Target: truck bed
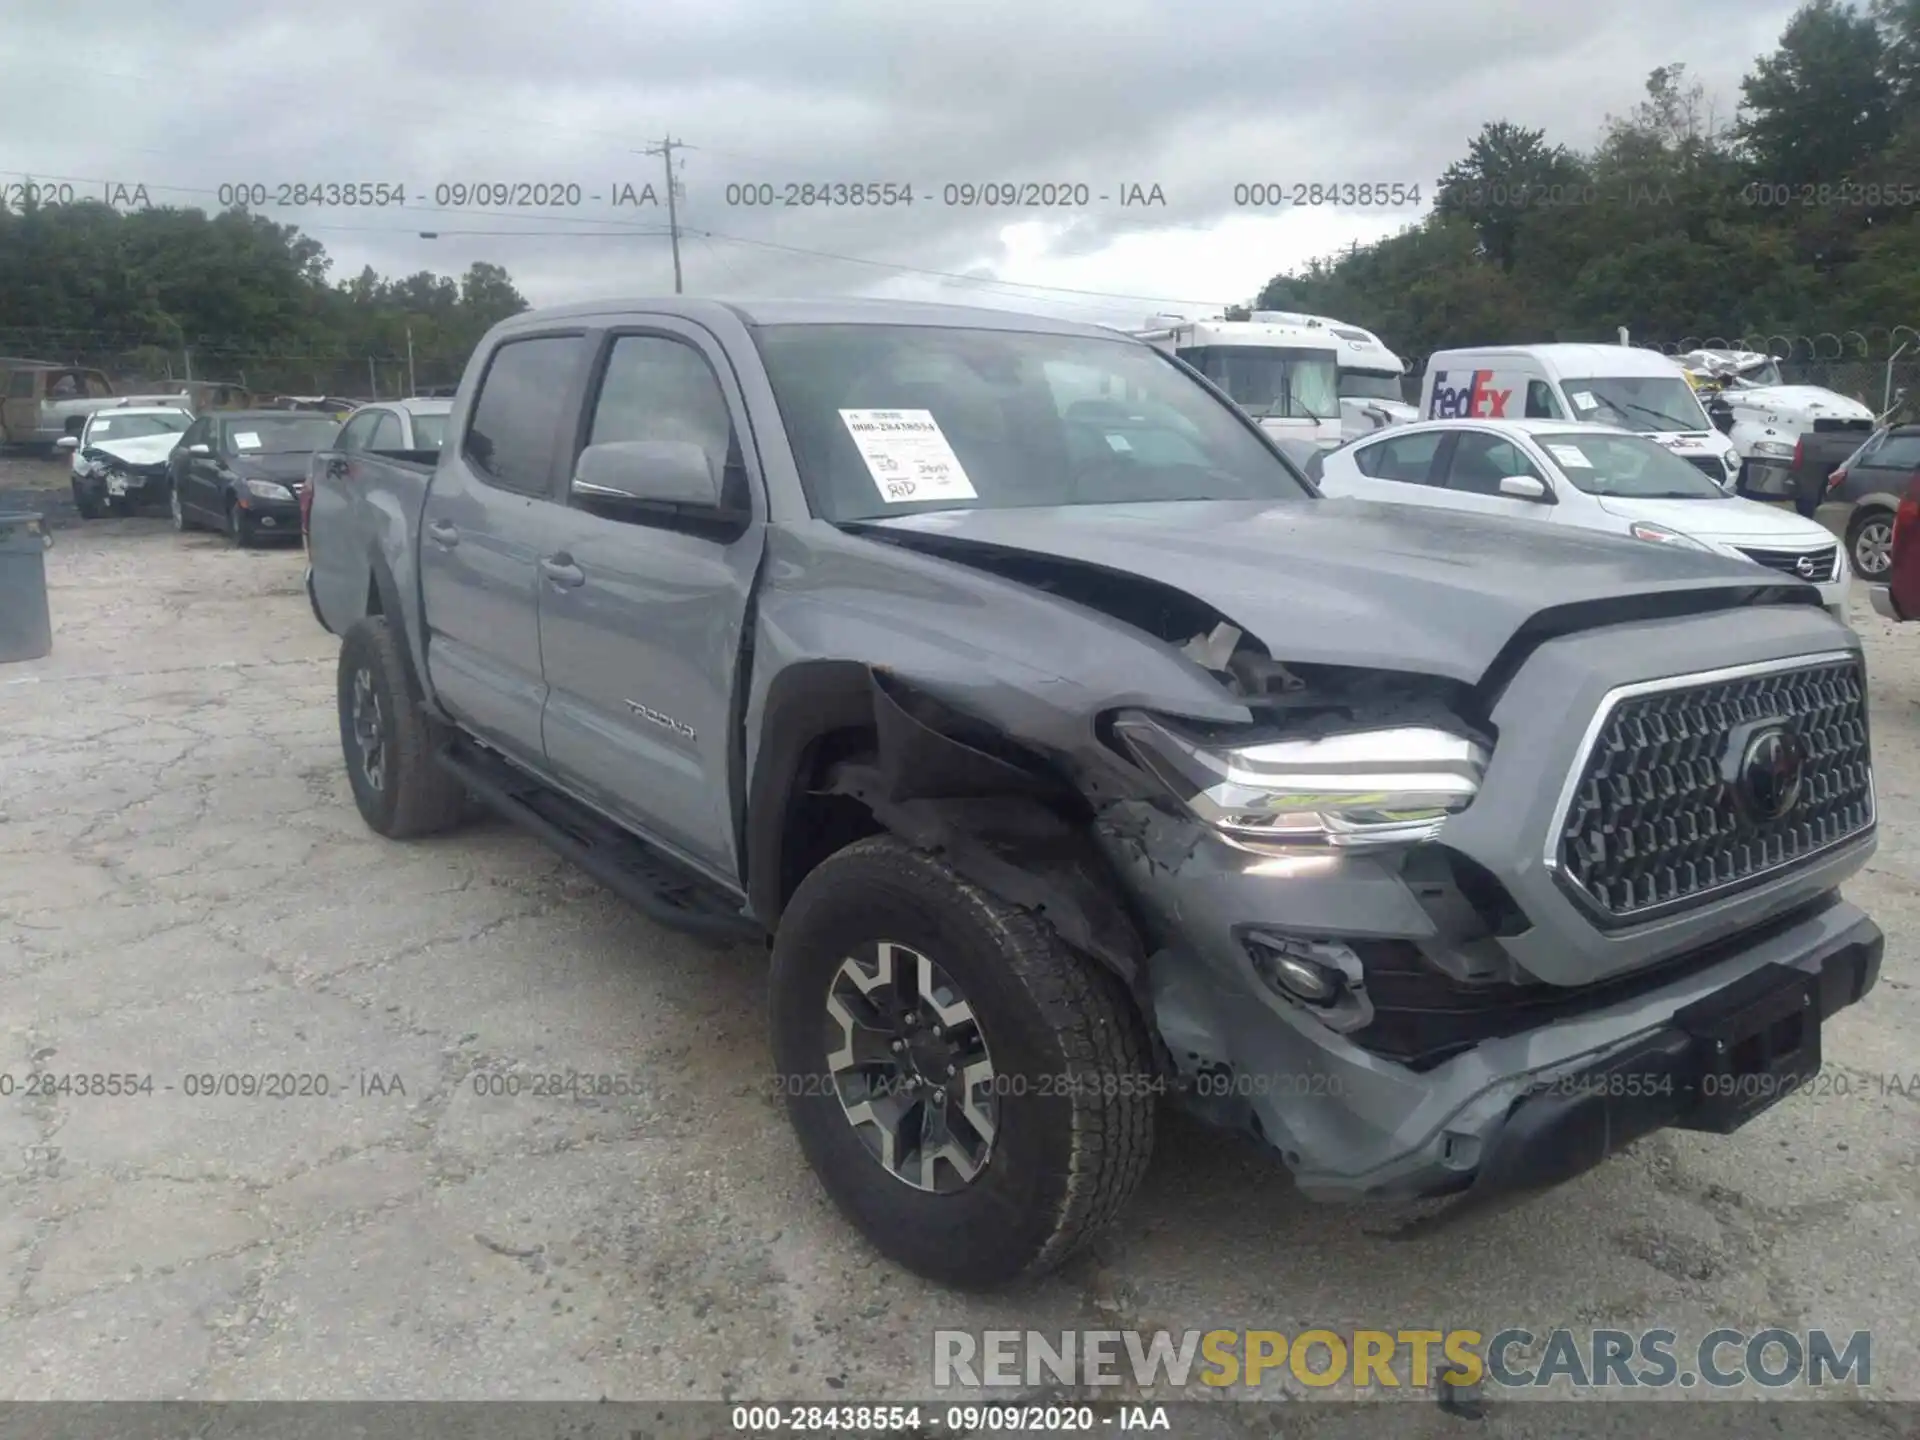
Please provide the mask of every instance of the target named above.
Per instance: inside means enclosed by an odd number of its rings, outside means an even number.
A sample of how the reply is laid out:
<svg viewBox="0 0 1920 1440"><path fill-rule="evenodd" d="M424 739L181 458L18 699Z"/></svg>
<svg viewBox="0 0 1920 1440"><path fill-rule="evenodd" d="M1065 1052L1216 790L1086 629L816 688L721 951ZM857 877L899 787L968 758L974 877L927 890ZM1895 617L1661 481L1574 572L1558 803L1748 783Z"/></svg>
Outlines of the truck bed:
<svg viewBox="0 0 1920 1440"><path fill-rule="evenodd" d="M311 597L318 618L328 630L337 635L376 606L400 606L405 635L419 636L418 589L413 545L429 482L438 460L438 451L317 451L309 466L307 537Z"/></svg>
<svg viewBox="0 0 1920 1440"><path fill-rule="evenodd" d="M1871 429L1820 429L1805 431L1800 438L1793 464L1752 465L1739 493L1748 498L1770 502L1793 503L1798 495L1824 496L1828 479L1871 435Z"/></svg>

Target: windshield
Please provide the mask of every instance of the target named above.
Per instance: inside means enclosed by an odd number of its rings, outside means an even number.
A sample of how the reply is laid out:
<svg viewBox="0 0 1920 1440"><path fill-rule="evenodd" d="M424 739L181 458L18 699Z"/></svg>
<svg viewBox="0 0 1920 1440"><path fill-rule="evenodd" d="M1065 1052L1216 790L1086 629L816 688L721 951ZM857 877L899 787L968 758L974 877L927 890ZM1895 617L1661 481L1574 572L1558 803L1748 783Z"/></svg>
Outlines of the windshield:
<svg viewBox="0 0 1920 1440"><path fill-rule="evenodd" d="M1570 484L1586 494L1642 499L1724 500L1732 498L1704 473L1657 442L1633 436L1570 432L1543 433L1535 437Z"/></svg>
<svg viewBox="0 0 1920 1440"><path fill-rule="evenodd" d="M419 450L438 450L444 446L447 419L445 415L415 413L413 417L415 448Z"/></svg>
<svg viewBox="0 0 1920 1440"><path fill-rule="evenodd" d="M1338 417L1338 385L1335 359L1330 352L1312 349L1254 346L1201 346L1179 350L1179 357L1199 370L1255 418L1322 420Z"/></svg>
<svg viewBox="0 0 1920 1440"><path fill-rule="evenodd" d="M108 416L96 416L88 425L86 438L89 444L110 440L119 440L148 436L182 433L192 421L185 413L173 414L119 414Z"/></svg>
<svg viewBox="0 0 1920 1440"><path fill-rule="evenodd" d="M1738 378L1741 382L1756 386L1776 386L1784 383L1782 375L1777 363L1773 359L1769 359L1762 364L1740 372Z"/></svg>
<svg viewBox="0 0 1920 1440"><path fill-rule="evenodd" d="M1342 369L1339 373L1339 393L1341 397L1405 402L1401 377L1393 374Z"/></svg>
<svg viewBox="0 0 1920 1440"><path fill-rule="evenodd" d="M339 430L338 422L323 416L288 412L283 414L242 418L226 422L223 433L226 450L242 455L308 453L331 447Z"/></svg>
<svg viewBox="0 0 1920 1440"><path fill-rule="evenodd" d="M1595 377L1564 380L1563 384L1578 420L1610 424L1646 433L1705 431L1712 428L1692 387L1684 378L1677 377Z"/></svg>
<svg viewBox="0 0 1920 1440"><path fill-rule="evenodd" d="M1306 500L1312 492L1245 421L1150 346L1116 339L981 329L862 325L776 325L754 332L813 513L836 523L918 511L1236 499Z"/></svg>

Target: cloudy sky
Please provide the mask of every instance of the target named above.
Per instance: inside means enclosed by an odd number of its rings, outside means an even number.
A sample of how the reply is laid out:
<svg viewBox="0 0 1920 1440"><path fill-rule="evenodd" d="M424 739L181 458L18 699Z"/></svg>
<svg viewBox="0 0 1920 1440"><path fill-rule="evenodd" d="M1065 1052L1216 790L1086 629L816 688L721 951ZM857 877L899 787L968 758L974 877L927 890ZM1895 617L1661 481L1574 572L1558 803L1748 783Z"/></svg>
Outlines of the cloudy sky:
<svg viewBox="0 0 1920 1440"><path fill-rule="evenodd" d="M689 293L862 293L1013 306L1113 322L1246 300L1274 273L1417 219L1417 208L1237 210L1233 187L1254 182L1420 185L1422 198L1484 120L1509 118L1579 146L1639 100L1652 67L1681 61L1730 112L1752 59L1771 49L1794 6L1773 0L1622 0L1591 6L1487 0L1347 0L1339 5L1283 0L975 0L944 8L869 0L476 0L464 5L340 0L306 11L228 0L75 0L70 5L11 5L0 29L0 185L31 176L89 194L143 184L152 203L217 207L223 186L371 182L405 187L405 205L276 209L327 245L337 278L360 270L459 272L477 258L503 264L534 304L672 289L662 158L644 153L667 135L678 140L682 272ZM874 209L743 205L740 186L855 182L911 186L915 203ZM1089 205L1040 210L946 203L949 188L1004 182L1086 186ZM499 194L494 185L549 186L549 193Z"/></svg>

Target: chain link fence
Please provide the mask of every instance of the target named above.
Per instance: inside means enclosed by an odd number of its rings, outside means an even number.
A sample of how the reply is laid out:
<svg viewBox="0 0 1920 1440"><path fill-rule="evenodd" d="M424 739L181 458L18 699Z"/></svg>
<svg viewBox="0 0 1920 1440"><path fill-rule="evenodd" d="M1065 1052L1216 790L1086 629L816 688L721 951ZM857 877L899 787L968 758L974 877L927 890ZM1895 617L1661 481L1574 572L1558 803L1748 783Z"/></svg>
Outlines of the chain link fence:
<svg viewBox="0 0 1920 1440"><path fill-rule="evenodd" d="M325 395L359 399L394 399L407 397L419 389L458 383L468 357L417 351L410 361L406 355L353 355L342 353L284 353L221 345L184 349L33 343L33 336L0 331L0 354L101 370L122 393L164 391L186 379L236 384L258 395Z"/></svg>

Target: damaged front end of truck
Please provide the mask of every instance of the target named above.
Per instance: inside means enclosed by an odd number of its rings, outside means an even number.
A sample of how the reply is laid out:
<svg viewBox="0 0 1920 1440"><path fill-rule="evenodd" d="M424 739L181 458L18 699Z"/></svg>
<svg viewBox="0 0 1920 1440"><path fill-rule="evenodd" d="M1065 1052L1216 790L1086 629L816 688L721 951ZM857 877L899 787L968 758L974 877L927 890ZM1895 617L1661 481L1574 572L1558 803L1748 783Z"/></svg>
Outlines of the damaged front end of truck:
<svg viewBox="0 0 1920 1440"><path fill-rule="evenodd" d="M1875 983L1880 933L1836 888L1872 853L1875 816L1858 643L1802 596L1730 565L1647 567L1632 547L1556 540L1498 587L1432 562L1476 543L1466 530L1329 560L1308 532L1216 554L1205 583L1174 583L1203 538L1164 532L1116 547L1047 532L1049 515L1014 518L890 523L777 538L759 605L747 721L751 789L742 836L755 911L770 928L813 856L877 829L941 856L972 883L1045 919L1067 943L1113 972L1133 995L1169 1089L1209 1121L1254 1135L1280 1155L1306 1193L1329 1199L1515 1195L1571 1178L1638 1136L1671 1125L1730 1131L1819 1066L1819 1022ZM1405 609L1390 631L1378 611L1329 628L1367 566ZM1755 796L1757 749L1797 764L1792 796ZM1255 562L1286 578L1258 619L1247 613ZM1324 501L1351 539L1388 518ZM1543 607L1520 597L1557 570L1561 604ZM1763 1079L1717 1086L1712 1066Z"/></svg>

